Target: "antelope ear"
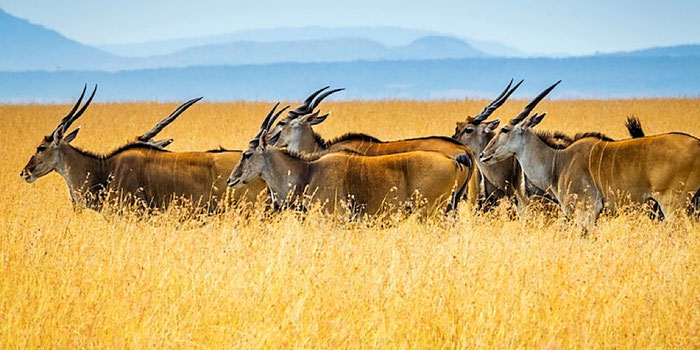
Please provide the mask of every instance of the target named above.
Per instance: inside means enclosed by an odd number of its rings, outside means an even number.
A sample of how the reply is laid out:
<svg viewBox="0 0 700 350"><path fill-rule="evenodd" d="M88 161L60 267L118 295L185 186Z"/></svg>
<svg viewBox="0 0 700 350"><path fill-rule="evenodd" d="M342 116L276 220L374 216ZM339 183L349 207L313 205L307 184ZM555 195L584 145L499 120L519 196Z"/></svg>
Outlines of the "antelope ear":
<svg viewBox="0 0 700 350"><path fill-rule="evenodd" d="M258 147L263 150L267 147L268 143L268 131L266 130L262 132L259 138L259 142Z"/></svg>
<svg viewBox="0 0 700 350"><path fill-rule="evenodd" d="M313 113L308 115L302 116L299 120L300 123L310 123L312 126L313 121L317 118L320 111L317 111Z"/></svg>
<svg viewBox="0 0 700 350"><path fill-rule="evenodd" d="M268 139L270 145L275 145L280 138L281 134L281 132L277 131L279 132L277 132L269 137L269 141Z"/></svg>
<svg viewBox="0 0 700 350"><path fill-rule="evenodd" d="M54 131L52 135L52 139L53 143L57 145L63 138L64 134L64 127L65 126L61 125Z"/></svg>
<svg viewBox="0 0 700 350"><path fill-rule="evenodd" d="M493 132L498 127L500 123L500 119L495 119L495 120L485 123L486 125L485 131L488 133Z"/></svg>
<svg viewBox="0 0 700 350"><path fill-rule="evenodd" d="M76 137L79 131L80 131L80 127L79 125L76 129L64 137L64 141L68 143L72 142Z"/></svg>
<svg viewBox="0 0 700 350"><path fill-rule="evenodd" d="M540 123L546 115L546 113L541 113L543 114L536 114L529 117L522 123L524 129L525 128L532 128Z"/></svg>
<svg viewBox="0 0 700 350"><path fill-rule="evenodd" d="M157 147L165 149L163 148L165 148L175 140L171 138L170 139L166 139L154 141L150 142Z"/></svg>
<svg viewBox="0 0 700 350"><path fill-rule="evenodd" d="M326 119L330 114L330 112L327 114L316 117L309 121L310 125L317 125L321 123L326 120ZM318 114L317 112L316 114Z"/></svg>

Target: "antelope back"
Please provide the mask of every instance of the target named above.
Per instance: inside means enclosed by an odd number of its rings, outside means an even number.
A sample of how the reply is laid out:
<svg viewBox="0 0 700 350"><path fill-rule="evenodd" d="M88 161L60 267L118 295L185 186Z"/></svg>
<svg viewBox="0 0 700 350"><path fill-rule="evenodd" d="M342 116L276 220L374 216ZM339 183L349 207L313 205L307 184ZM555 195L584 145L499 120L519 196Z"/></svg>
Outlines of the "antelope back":
<svg viewBox="0 0 700 350"><path fill-rule="evenodd" d="M431 211L438 209L444 210L454 193L464 189L469 179L471 168L440 152L422 151L415 151L379 156L367 156L344 152L327 154L312 163L307 193L313 193L316 201L337 204L338 200L349 200L353 206L361 208L366 213L373 214L381 210L388 204L395 209L403 209L407 203L412 203L419 198L425 201L425 208ZM332 205L327 208L335 208L340 206Z"/></svg>

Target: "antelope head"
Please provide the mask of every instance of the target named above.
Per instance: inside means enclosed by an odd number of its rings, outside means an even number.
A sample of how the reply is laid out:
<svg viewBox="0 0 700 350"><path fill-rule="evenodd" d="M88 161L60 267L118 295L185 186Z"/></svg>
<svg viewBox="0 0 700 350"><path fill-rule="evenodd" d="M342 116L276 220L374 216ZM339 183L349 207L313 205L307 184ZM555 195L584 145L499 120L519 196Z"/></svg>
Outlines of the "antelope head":
<svg viewBox="0 0 700 350"><path fill-rule="evenodd" d="M236 167L235 167L227 180L227 185L235 189L245 186L249 182L256 179L261 178L265 167L264 152L270 143L268 130L281 113L290 107L288 106L275 113L279 103L277 103L268 114L263 121L259 131L253 139L249 143L248 148L244 151L240 160Z"/></svg>
<svg viewBox="0 0 700 350"><path fill-rule="evenodd" d="M484 122L488 117L507 100L514 91L522 84L523 79L511 89L512 79L509 84L498 97L485 107L483 111L474 117L468 117L465 121L457 122L455 133L452 138L466 146L476 154L481 152L492 137L500 122L499 118L488 122Z"/></svg>
<svg viewBox="0 0 700 350"><path fill-rule="evenodd" d="M491 140L480 154L479 157L482 162L487 163L502 161L511 157L515 156L518 151L522 150L525 145L527 133L533 133L530 129L539 124L547 113L528 116L538 103L562 81L560 80L545 90L536 97L514 118L510 121L508 125L503 126L495 136Z"/></svg>
<svg viewBox="0 0 700 350"><path fill-rule="evenodd" d="M287 116L279 121L275 127L269 131L270 138L269 139L270 143L280 147L285 147L297 151L314 151L314 134L312 126L322 123L330 114L320 115L314 111L324 98L336 92L341 91L345 89L335 89L324 92L330 86L326 86L310 95L302 104L293 110L289 111Z"/></svg>
<svg viewBox="0 0 700 350"><path fill-rule="evenodd" d="M75 139L80 129L79 127L67 134L66 133L74 121L82 115L92 100L97 89L97 85L85 104L78 110L86 91L86 84L77 102L68 114L62 118L57 127L47 136L45 136L38 146L35 153L31 158L20 174L20 177L29 183L31 183L57 169L61 163L61 156L60 147L68 144Z"/></svg>

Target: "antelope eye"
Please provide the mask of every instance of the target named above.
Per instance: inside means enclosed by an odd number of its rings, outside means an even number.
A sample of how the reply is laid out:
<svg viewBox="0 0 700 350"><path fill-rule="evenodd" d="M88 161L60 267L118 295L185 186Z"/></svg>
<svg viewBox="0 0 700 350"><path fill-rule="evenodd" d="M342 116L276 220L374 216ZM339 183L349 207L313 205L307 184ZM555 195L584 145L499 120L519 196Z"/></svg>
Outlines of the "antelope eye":
<svg viewBox="0 0 700 350"><path fill-rule="evenodd" d="M46 146L40 146L38 147L37 148L37 153L46 150Z"/></svg>
<svg viewBox="0 0 700 350"><path fill-rule="evenodd" d="M465 129L465 133L466 133L468 134L473 132L475 130L471 128L467 128L469 129Z"/></svg>
<svg viewBox="0 0 700 350"><path fill-rule="evenodd" d="M245 159L250 158L252 154L251 152L245 152L242 157Z"/></svg>
<svg viewBox="0 0 700 350"><path fill-rule="evenodd" d="M503 133L507 133L511 130L509 129L503 128L501 131Z"/></svg>

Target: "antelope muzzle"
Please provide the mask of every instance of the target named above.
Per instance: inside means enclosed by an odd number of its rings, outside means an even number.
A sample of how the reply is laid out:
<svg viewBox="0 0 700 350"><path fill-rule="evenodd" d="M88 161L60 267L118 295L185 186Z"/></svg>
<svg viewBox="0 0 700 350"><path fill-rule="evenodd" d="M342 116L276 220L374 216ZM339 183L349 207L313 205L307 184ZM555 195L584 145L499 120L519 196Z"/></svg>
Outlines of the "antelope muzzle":
<svg viewBox="0 0 700 350"><path fill-rule="evenodd" d="M36 179L37 178L33 176L31 171L27 168L25 168L21 171L20 176L20 177L28 183L31 183L35 181Z"/></svg>

